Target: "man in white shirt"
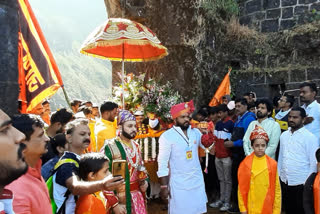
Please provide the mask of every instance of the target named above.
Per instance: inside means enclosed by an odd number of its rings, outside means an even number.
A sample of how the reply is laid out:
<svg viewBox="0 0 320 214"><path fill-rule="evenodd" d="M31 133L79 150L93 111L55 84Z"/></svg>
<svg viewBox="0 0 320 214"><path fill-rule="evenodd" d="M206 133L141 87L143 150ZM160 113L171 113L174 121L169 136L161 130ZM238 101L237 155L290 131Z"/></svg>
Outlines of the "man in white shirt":
<svg viewBox="0 0 320 214"><path fill-rule="evenodd" d="M300 100L305 104L301 106L301 107L305 109L307 116L307 117L304 124L305 124L305 128L308 130L318 138L318 144L320 141L320 104L315 100L317 93L317 87L315 83L309 82L305 82L300 85Z"/></svg>
<svg viewBox="0 0 320 214"><path fill-rule="evenodd" d="M173 106L170 111L175 123L173 127L162 134L159 140L159 150L158 161L159 169L157 173L160 180L161 188L160 196L165 200L169 198L169 214L195 214L206 213L207 209L206 205L207 201L203 176L198 155L198 149L200 145L201 137L200 130L190 127L190 116L194 109L193 105L193 101L187 103L183 103Z"/></svg>
<svg viewBox="0 0 320 214"><path fill-rule="evenodd" d="M279 124L273 120L268 119L269 115L271 115L273 108L271 101L267 99L261 99L256 102L257 113L256 116L257 116L257 120L253 121L250 123L246 132L243 139L243 145L244 151L246 156L250 155L253 151L253 149L251 145L250 136L256 125L261 126L267 133L269 137L269 141L267 145L267 147L265 151L266 155L267 155L272 158L275 159L275 155L278 145L281 132L281 130Z"/></svg>
<svg viewBox="0 0 320 214"><path fill-rule="evenodd" d="M303 122L306 116L306 113L304 109L300 107L294 107L289 114L288 121L289 129L282 134L280 138L280 149L278 163L278 172L280 177L282 193L282 199L285 212L289 214L294 213L304 213L303 206L303 190L305 181L311 173L316 172L317 161L314 155L318 147L318 142L316 137L303 126Z"/></svg>

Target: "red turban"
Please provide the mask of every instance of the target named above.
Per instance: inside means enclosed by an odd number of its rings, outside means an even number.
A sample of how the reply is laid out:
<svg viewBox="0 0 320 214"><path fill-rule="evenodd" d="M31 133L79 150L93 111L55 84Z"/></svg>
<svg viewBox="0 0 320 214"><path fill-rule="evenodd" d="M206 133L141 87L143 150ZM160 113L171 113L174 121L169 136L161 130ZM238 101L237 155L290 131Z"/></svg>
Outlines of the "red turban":
<svg viewBox="0 0 320 214"><path fill-rule="evenodd" d="M269 140L268 134L265 131L261 126L256 125L254 130L251 133L250 137L250 141L252 141L256 139L262 139L266 140L267 143Z"/></svg>
<svg viewBox="0 0 320 214"><path fill-rule="evenodd" d="M191 113L195 110L193 100L189 101L191 102L186 102L175 105L171 107L170 112L171 114L173 119L177 118L178 117L185 113Z"/></svg>

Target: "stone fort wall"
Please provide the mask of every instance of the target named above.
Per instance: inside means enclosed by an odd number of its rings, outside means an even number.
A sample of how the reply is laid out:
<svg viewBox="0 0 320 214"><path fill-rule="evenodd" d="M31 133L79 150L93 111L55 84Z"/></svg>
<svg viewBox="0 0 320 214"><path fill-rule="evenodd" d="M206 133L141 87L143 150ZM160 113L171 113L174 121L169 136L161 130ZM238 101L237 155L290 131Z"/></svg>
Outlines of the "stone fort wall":
<svg viewBox="0 0 320 214"><path fill-rule="evenodd" d="M312 14L316 11L320 11L320 0L240 0L239 4L240 6L240 23L252 27L261 32L277 32L283 30L289 29L299 24L304 23L305 19L309 18L308 14Z"/></svg>

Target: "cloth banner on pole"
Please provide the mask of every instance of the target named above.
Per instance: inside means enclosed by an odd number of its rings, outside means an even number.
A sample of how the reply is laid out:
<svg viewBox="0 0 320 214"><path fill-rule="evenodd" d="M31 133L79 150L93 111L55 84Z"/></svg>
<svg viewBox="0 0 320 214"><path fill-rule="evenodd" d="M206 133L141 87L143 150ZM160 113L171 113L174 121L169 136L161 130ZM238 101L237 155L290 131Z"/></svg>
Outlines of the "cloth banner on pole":
<svg viewBox="0 0 320 214"><path fill-rule="evenodd" d="M223 80L220 84L217 90L214 95L209 104L209 106L216 106L221 103L221 98L225 95L230 95L231 89L230 80L230 76L231 68L229 68L229 70L227 74L225 76Z"/></svg>
<svg viewBox="0 0 320 214"><path fill-rule="evenodd" d="M32 10L28 0L18 0L19 6L19 56L18 60L19 74L19 82L20 90L19 99L21 102L21 113L25 113L29 112L46 98L50 97L57 92L57 91L61 85L63 88L63 82L56 63L42 32L39 24Z"/></svg>

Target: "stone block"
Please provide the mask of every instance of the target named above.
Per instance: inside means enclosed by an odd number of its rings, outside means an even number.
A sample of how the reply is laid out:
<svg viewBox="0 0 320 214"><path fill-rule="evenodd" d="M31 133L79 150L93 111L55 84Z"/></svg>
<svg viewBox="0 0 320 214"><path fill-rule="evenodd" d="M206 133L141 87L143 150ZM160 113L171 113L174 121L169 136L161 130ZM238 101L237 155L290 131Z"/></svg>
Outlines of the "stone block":
<svg viewBox="0 0 320 214"><path fill-rule="evenodd" d="M270 88L268 84L253 84L248 86L252 87L251 88L253 92L254 91L256 94L257 98L261 99L262 98L266 98L270 96L271 92Z"/></svg>
<svg viewBox="0 0 320 214"><path fill-rule="evenodd" d="M282 19L286 19L294 17L293 16L293 7L288 7L286 8L282 8Z"/></svg>
<svg viewBox="0 0 320 214"><path fill-rule="evenodd" d="M263 7L264 9L268 9L279 8L280 4L280 0L263 0Z"/></svg>
<svg viewBox="0 0 320 214"><path fill-rule="evenodd" d="M286 84L286 90L283 92L286 92L286 94L289 94L295 97L295 98L298 98L300 95L300 91L299 87L300 83L298 84L293 84L290 83ZM298 106L302 106L301 105L298 100L299 99L296 99L294 103L294 105Z"/></svg>
<svg viewBox="0 0 320 214"><path fill-rule="evenodd" d="M249 14L263 10L262 9L261 0L254 0L247 2L245 8L246 6L246 10L247 14Z"/></svg>
<svg viewBox="0 0 320 214"><path fill-rule="evenodd" d="M320 1L319 3L315 3L311 5L310 10L312 11L314 9L318 11L320 11Z"/></svg>
<svg viewBox="0 0 320 214"><path fill-rule="evenodd" d="M292 6L297 4L297 0L282 0L282 5L281 6L283 7L288 6Z"/></svg>
<svg viewBox="0 0 320 214"><path fill-rule="evenodd" d="M279 56L275 55L268 55L268 56L265 60L265 66L270 68L271 67L276 67L278 66L277 63Z"/></svg>
<svg viewBox="0 0 320 214"><path fill-rule="evenodd" d="M296 6L294 10L294 14L296 15L300 15L305 14L308 10L308 6Z"/></svg>
<svg viewBox="0 0 320 214"><path fill-rule="evenodd" d="M287 53L283 53L285 54L277 55L276 64L277 62L276 66L279 67L285 67L289 65L287 64L290 64L292 60L291 61L290 54ZM283 48L282 46L281 48Z"/></svg>
<svg viewBox="0 0 320 214"><path fill-rule="evenodd" d="M250 25L252 21L252 16L248 15L249 16L244 16L239 19L240 24L243 25Z"/></svg>
<svg viewBox="0 0 320 214"><path fill-rule="evenodd" d="M280 8L277 9L267 10L266 14L267 19L271 19L280 18L281 10Z"/></svg>
<svg viewBox="0 0 320 214"><path fill-rule="evenodd" d="M252 72L238 72L232 75L231 76L231 81L233 85L234 83L233 90L234 90L236 95L241 95L249 90L248 87L249 84L252 84L253 80L253 76Z"/></svg>
<svg viewBox="0 0 320 214"><path fill-rule="evenodd" d="M19 90L19 86L18 82L10 82L0 81L0 92L1 96L0 109L1 109L6 113L11 116L18 113L18 100Z"/></svg>
<svg viewBox="0 0 320 214"><path fill-rule="evenodd" d="M300 89L299 87L301 83L300 82L298 83L287 83L286 86L286 91L290 90L290 92L287 92L290 94L296 97L299 96Z"/></svg>
<svg viewBox="0 0 320 214"><path fill-rule="evenodd" d="M274 19L276 20L265 20L261 22L261 31L264 32L277 32L279 29L279 23L278 19Z"/></svg>
<svg viewBox="0 0 320 214"><path fill-rule="evenodd" d="M257 20L264 20L266 16L266 13L264 12L257 12L254 14L254 18Z"/></svg>
<svg viewBox="0 0 320 214"><path fill-rule="evenodd" d="M265 83L265 77L266 73L264 72L253 72L253 83L256 84Z"/></svg>
<svg viewBox="0 0 320 214"><path fill-rule="evenodd" d="M317 2L317 0L299 0L299 4L307 4Z"/></svg>
<svg viewBox="0 0 320 214"><path fill-rule="evenodd" d="M237 82L237 84L241 84L242 85L248 83L246 82L251 83L253 82L253 73L251 72L236 72L238 73L233 76L236 76L235 82Z"/></svg>
<svg viewBox="0 0 320 214"><path fill-rule="evenodd" d="M240 2L239 5L239 14L240 18L241 16L245 16L246 15L245 6L245 2Z"/></svg>
<svg viewBox="0 0 320 214"><path fill-rule="evenodd" d="M288 76L289 76L287 71L276 71L272 72L267 72L266 75L266 83L271 84L283 84L288 82Z"/></svg>
<svg viewBox="0 0 320 214"><path fill-rule="evenodd" d="M252 57L250 61L255 67L261 67L259 66L264 65L265 61L265 57L266 56L257 54L253 56Z"/></svg>
<svg viewBox="0 0 320 214"><path fill-rule="evenodd" d="M296 20L281 20L280 29L280 30L284 30L289 29L295 26L296 24Z"/></svg>
<svg viewBox="0 0 320 214"><path fill-rule="evenodd" d="M250 86L249 83L244 83L244 82L241 84L236 84L235 86L231 86L233 87L232 89L237 97L239 97L243 95L243 94L247 92L255 90L254 89L254 87Z"/></svg>
<svg viewBox="0 0 320 214"><path fill-rule="evenodd" d="M320 80L312 80L312 83L313 81L316 85L318 89L318 96L320 96L319 93Z"/></svg>
<svg viewBox="0 0 320 214"><path fill-rule="evenodd" d="M260 32L260 25L261 21L255 20L253 20L251 24L252 25L249 25L250 28L255 29L255 30Z"/></svg>
<svg viewBox="0 0 320 214"><path fill-rule="evenodd" d="M18 22L18 18L17 1L6 1L0 0L0 24L1 28L0 51L0 108L8 114L11 115L18 113L17 109L18 109L17 101L19 92L18 77L18 67L17 69L18 61Z"/></svg>
<svg viewBox="0 0 320 214"><path fill-rule="evenodd" d="M292 70L290 73L290 82L304 82L306 79L306 71L304 70L300 70L300 69L298 70Z"/></svg>
<svg viewBox="0 0 320 214"><path fill-rule="evenodd" d="M295 22L299 25L305 24L305 23L310 21L307 21L311 19L308 17L311 17L310 14L302 14L296 17L296 19L297 21Z"/></svg>
<svg viewBox="0 0 320 214"><path fill-rule="evenodd" d="M307 79L309 80L320 79L320 68L311 68L307 69Z"/></svg>

